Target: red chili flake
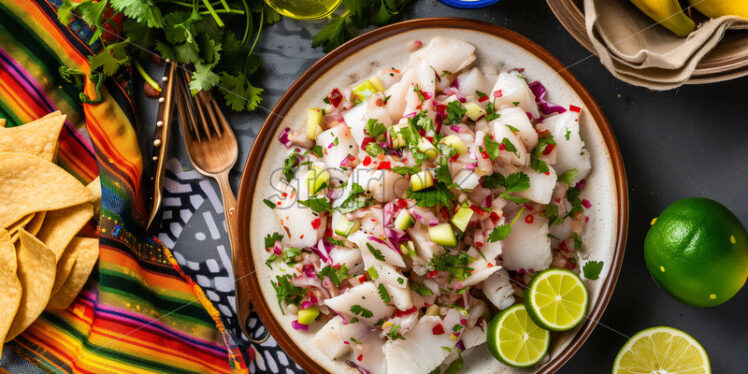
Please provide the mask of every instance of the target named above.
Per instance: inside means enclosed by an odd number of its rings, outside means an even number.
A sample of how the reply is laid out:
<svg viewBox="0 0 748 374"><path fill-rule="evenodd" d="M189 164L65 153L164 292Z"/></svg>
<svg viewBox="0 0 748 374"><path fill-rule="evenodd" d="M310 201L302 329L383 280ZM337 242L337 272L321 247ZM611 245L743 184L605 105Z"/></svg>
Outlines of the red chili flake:
<svg viewBox="0 0 748 374"><path fill-rule="evenodd" d="M404 163L408 162L407 161L407 158L403 158L401 161Z"/></svg>
<svg viewBox="0 0 748 374"><path fill-rule="evenodd" d="M561 250L567 253L569 252L569 250L567 246L566 241L561 241L559 245L560 250Z"/></svg>
<svg viewBox="0 0 748 374"><path fill-rule="evenodd" d="M489 216L492 222L495 224L499 221L500 217L499 216L496 212L492 211Z"/></svg>
<svg viewBox="0 0 748 374"><path fill-rule="evenodd" d="M400 73L401 71L398 69L392 69L392 71L396 73Z"/></svg>
<svg viewBox="0 0 748 374"><path fill-rule="evenodd" d="M359 355L358 355L357 359L358 361L362 361L363 357L363 355L361 354Z"/></svg>
<svg viewBox="0 0 748 374"><path fill-rule="evenodd" d="M435 111L435 112L440 113L444 113L446 110L448 105L440 104L436 106Z"/></svg>
<svg viewBox="0 0 748 374"><path fill-rule="evenodd" d="M311 223L314 230L317 230L321 225L321 219L319 218L315 218Z"/></svg>
<svg viewBox="0 0 748 374"><path fill-rule="evenodd" d="M379 170L389 170L391 169L390 162L388 161L382 161L384 162L380 162L377 168Z"/></svg>
<svg viewBox="0 0 748 374"><path fill-rule="evenodd" d="M364 275L362 275L358 278L359 282L363 282L362 283L366 281L366 276Z"/></svg>
<svg viewBox="0 0 748 374"><path fill-rule="evenodd" d="M541 138L548 138L550 135L550 131L548 130L538 130L536 129L537 134L538 132L538 137Z"/></svg>
<svg viewBox="0 0 748 374"><path fill-rule="evenodd" d="M589 200L583 198L581 202L584 207L588 209L592 206Z"/></svg>
<svg viewBox="0 0 748 374"><path fill-rule="evenodd" d="M479 98L478 101L481 102L481 103L486 101L489 100L489 96L483 96Z"/></svg>
<svg viewBox="0 0 748 374"><path fill-rule="evenodd" d="M304 238L304 234L302 234L301 236L300 234L300 239L303 239Z"/></svg>
<svg viewBox="0 0 748 374"><path fill-rule="evenodd" d="M445 333L444 329L442 325L443 324L436 324L432 329L433 336L434 335L441 335Z"/></svg>
<svg viewBox="0 0 748 374"><path fill-rule="evenodd" d="M499 150L503 151L506 150L506 147L504 143L503 142L499 144Z"/></svg>
<svg viewBox="0 0 748 374"><path fill-rule="evenodd" d="M281 196L285 198L285 196L286 198L288 194L284 192L280 194L282 195Z"/></svg>
<svg viewBox="0 0 748 374"><path fill-rule="evenodd" d="M282 204L281 201L278 201L276 204L279 206L283 205Z"/></svg>
<svg viewBox="0 0 748 374"><path fill-rule="evenodd" d="M419 135L424 136L425 136L425 130L421 129L418 129L418 131Z"/></svg>
<svg viewBox="0 0 748 374"><path fill-rule="evenodd" d="M381 107L383 105L383 101L382 99L378 97L375 102L375 105L379 107Z"/></svg>
<svg viewBox="0 0 748 374"><path fill-rule="evenodd" d="M485 211L476 205L472 204L471 203L470 208L474 213L475 213L482 216L483 214L484 216Z"/></svg>
<svg viewBox="0 0 748 374"><path fill-rule="evenodd" d="M565 265L566 268L570 270L572 270L576 268L577 266L576 264L570 261L567 261Z"/></svg>
<svg viewBox="0 0 748 374"><path fill-rule="evenodd" d="M570 111L579 113L581 112L581 108L574 105L570 105L569 108Z"/></svg>
<svg viewBox="0 0 748 374"><path fill-rule="evenodd" d="M328 97L328 99L333 106L336 107L341 103L343 97L340 91L336 88L334 88L331 92Z"/></svg>
<svg viewBox="0 0 748 374"><path fill-rule="evenodd" d="M341 266L338 262L338 264L334 264L332 267L336 269L340 269L340 265Z"/></svg>
<svg viewBox="0 0 748 374"><path fill-rule="evenodd" d="M534 221L534 219L532 215L527 215L525 218L525 222L529 224L532 224Z"/></svg>
<svg viewBox="0 0 748 374"><path fill-rule="evenodd" d="M493 264L489 262L488 264L487 262L487 267L490 268L494 266Z"/></svg>
<svg viewBox="0 0 748 374"><path fill-rule="evenodd" d="M400 317L411 314L417 311L418 307L414 306L413 307L404 311L402 311L398 309L395 310L394 314L396 317Z"/></svg>
<svg viewBox="0 0 748 374"><path fill-rule="evenodd" d="M550 175L550 171L548 171L543 174L547 175Z"/></svg>
<svg viewBox="0 0 748 374"><path fill-rule="evenodd" d="M449 210L445 207L442 207L440 211L440 213L445 220L449 222L450 216Z"/></svg>
<svg viewBox="0 0 748 374"><path fill-rule="evenodd" d="M397 207L402 209L407 207L407 202L403 199L397 199L395 202L395 203Z"/></svg>
<svg viewBox="0 0 748 374"><path fill-rule="evenodd" d="M468 322L468 320L463 318L463 319L460 320L460 324L464 326L466 326Z"/></svg>
<svg viewBox="0 0 748 374"><path fill-rule="evenodd" d="M556 147L556 145L554 144L547 144L542 153L544 155L549 155Z"/></svg>
<svg viewBox="0 0 748 374"><path fill-rule="evenodd" d="M484 159L488 159L489 157L489 156L485 150L481 150L481 154L483 158Z"/></svg>
<svg viewBox="0 0 748 374"><path fill-rule="evenodd" d="M367 136L367 137L364 138L362 142L361 149L365 149L368 144L375 141L375 139Z"/></svg>
<svg viewBox="0 0 748 374"><path fill-rule="evenodd" d="M426 136L426 138L429 142L433 143L434 142L434 138L431 136Z"/></svg>
<svg viewBox="0 0 748 374"><path fill-rule="evenodd" d="M363 165L365 166L369 166L370 165L372 160L371 161L371 157L367 155L364 159L363 161Z"/></svg>
<svg viewBox="0 0 748 374"><path fill-rule="evenodd" d="M427 276L430 280L431 279L435 277L439 274L439 271L437 270L433 270L429 272L428 271Z"/></svg>
<svg viewBox="0 0 748 374"><path fill-rule="evenodd" d="M479 248L481 248L483 245L483 243L481 242L475 242L475 245Z"/></svg>
<svg viewBox="0 0 748 374"><path fill-rule="evenodd" d="M502 97L503 95L502 90L498 89L500 90L497 90L493 92L493 96L499 98L497 97Z"/></svg>
<svg viewBox="0 0 748 374"><path fill-rule="evenodd" d="M453 162L457 160L459 157L459 155L457 154L453 155L455 156L449 157L449 160Z"/></svg>

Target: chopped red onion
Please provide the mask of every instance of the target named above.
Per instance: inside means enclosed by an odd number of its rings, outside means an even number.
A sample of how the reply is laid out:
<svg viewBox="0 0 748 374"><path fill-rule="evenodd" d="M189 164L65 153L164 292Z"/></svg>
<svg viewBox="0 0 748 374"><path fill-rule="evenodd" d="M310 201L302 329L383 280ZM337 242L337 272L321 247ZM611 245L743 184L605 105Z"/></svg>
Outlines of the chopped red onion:
<svg viewBox="0 0 748 374"><path fill-rule="evenodd" d="M396 211L396 207L394 203L395 202L389 202L384 206L383 211L383 225L388 227L391 223L393 218Z"/></svg>
<svg viewBox="0 0 748 374"><path fill-rule="evenodd" d="M282 256L282 246L280 242L276 241L274 244L273 249L273 253L280 256L281 254Z"/></svg>
<svg viewBox="0 0 748 374"><path fill-rule="evenodd" d="M534 95L539 106L540 112L547 115L554 113L562 113L566 111L564 107L548 102L544 98L546 94L546 90L544 86L539 81L535 81L528 84L528 86Z"/></svg>
<svg viewBox="0 0 748 374"><path fill-rule="evenodd" d="M369 374L371 373L367 370L363 368L354 362L350 360L346 360L346 364L350 367L355 369L358 370L359 374Z"/></svg>
<svg viewBox="0 0 748 374"><path fill-rule="evenodd" d="M395 228L384 227L384 231L385 237L395 246L397 246L400 241L407 235L405 231Z"/></svg>
<svg viewBox="0 0 748 374"><path fill-rule="evenodd" d="M308 331L309 326L299 323L298 320L294 320L293 322L292 320L292 327L297 330L304 331Z"/></svg>
<svg viewBox="0 0 748 374"><path fill-rule="evenodd" d="M458 87L447 87L443 92L448 95L455 95L457 98L461 103L465 103L467 101L466 99L459 90Z"/></svg>
<svg viewBox="0 0 748 374"><path fill-rule="evenodd" d="M292 144L290 140L289 139L289 134L291 129L287 127L288 128L285 128L281 134L278 139L286 148L289 148Z"/></svg>
<svg viewBox="0 0 748 374"><path fill-rule="evenodd" d="M317 303L313 303L310 301L305 301L301 303L301 309L304 310L309 308L316 304Z"/></svg>
<svg viewBox="0 0 748 374"><path fill-rule="evenodd" d="M451 127L450 125L450 129L455 132L458 133L459 133L463 130L462 129L461 127L452 125Z"/></svg>
<svg viewBox="0 0 748 374"><path fill-rule="evenodd" d="M415 112L411 112L413 113L410 113L403 115L403 118L411 118L415 117L417 113Z"/></svg>
<svg viewBox="0 0 748 374"><path fill-rule="evenodd" d="M461 351L465 351L465 346L462 340L460 340L456 343L456 347Z"/></svg>

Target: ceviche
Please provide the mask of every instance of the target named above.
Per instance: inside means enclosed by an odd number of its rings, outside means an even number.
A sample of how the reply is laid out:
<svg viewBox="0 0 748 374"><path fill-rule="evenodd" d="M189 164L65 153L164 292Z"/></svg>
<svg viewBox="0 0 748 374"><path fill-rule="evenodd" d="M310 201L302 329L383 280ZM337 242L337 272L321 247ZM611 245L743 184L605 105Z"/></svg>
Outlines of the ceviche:
<svg viewBox="0 0 748 374"><path fill-rule="evenodd" d="M286 128L279 138L289 153L273 184L277 191L264 200L283 229L266 236L267 266L274 270L273 284L282 313L296 316L292 327L307 332L320 351L331 359L344 361L362 373L427 373L462 367L462 352L485 343L487 323L493 314L522 301L522 290L538 272L551 268L566 268L578 273L577 255L590 203L579 195L592 164L579 128L580 108L573 105L563 107L546 101L544 85L528 79L521 68L501 71L495 66L475 66L475 45L448 37L435 37L427 43L413 42L407 66L383 68L356 86L333 88L297 129Z"/></svg>

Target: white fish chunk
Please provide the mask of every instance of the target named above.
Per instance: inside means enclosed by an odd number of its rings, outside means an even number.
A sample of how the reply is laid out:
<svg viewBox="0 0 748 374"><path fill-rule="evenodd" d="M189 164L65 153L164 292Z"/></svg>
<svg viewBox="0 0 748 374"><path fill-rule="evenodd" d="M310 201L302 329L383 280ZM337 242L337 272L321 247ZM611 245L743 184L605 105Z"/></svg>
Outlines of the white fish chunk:
<svg viewBox="0 0 748 374"><path fill-rule="evenodd" d="M501 310L505 309L514 304L514 290L511 284L509 275L506 269L502 268L494 273L482 282L480 286L484 294L492 304Z"/></svg>
<svg viewBox="0 0 748 374"><path fill-rule="evenodd" d="M580 134L580 113L568 110L566 112L547 118L538 127L541 129L548 129L553 136L557 144L556 148L553 152L557 153L555 167L557 173L562 174L568 170L572 169L576 169L578 173L572 182L572 186L586 177L589 173L591 169L590 155Z"/></svg>
<svg viewBox="0 0 748 374"><path fill-rule="evenodd" d="M333 310L345 316L349 320L354 317L370 325L374 325L378 320L390 316L394 311L394 307L386 305L381 299L377 292L377 288L373 282L365 282L357 286L350 288L343 293L339 295L325 300L324 303ZM365 317L362 315L353 313L352 308L355 305L364 308L372 313L371 317Z"/></svg>
<svg viewBox="0 0 748 374"><path fill-rule="evenodd" d="M532 114L533 118L538 118L539 114L535 98L524 79L519 77L515 74L502 71L499 75L493 87L491 95L493 100L495 91L499 97L495 97L495 106L498 108L515 106L514 103L518 103L518 106L523 110Z"/></svg>
<svg viewBox="0 0 748 374"><path fill-rule="evenodd" d="M411 54L409 66L419 59L422 59L437 72L450 71L448 72L456 73L470 65L476 58L475 53L475 46L462 40L446 37L436 36L424 47Z"/></svg>
<svg viewBox="0 0 748 374"><path fill-rule="evenodd" d="M342 161L346 159L349 155L357 155L359 148L349 129L346 124L341 124L320 133L317 137L316 144L323 148L323 160L328 168L340 168Z"/></svg>
<svg viewBox="0 0 748 374"><path fill-rule="evenodd" d="M351 350L351 345L344 342L348 341L350 344L351 338L358 340L369 331L369 327L365 324L361 323L344 323L343 317L336 316L331 319L316 332L312 342L320 349L320 351L331 359L336 359L341 357Z"/></svg>
<svg viewBox="0 0 748 374"><path fill-rule="evenodd" d="M502 257L503 261L503 266L509 270L516 270L523 269L527 271L541 271L547 269L552 261L551 244L550 238L547 236L549 232L547 219L539 214L535 214L525 211L518 219L512 228L511 234L504 240ZM533 218L526 218L531 215Z"/></svg>
<svg viewBox="0 0 748 374"><path fill-rule="evenodd" d="M516 107L507 107L499 110L498 114L501 116L491 122L497 122L501 124L513 126L515 128L519 131L519 136L527 149L534 149L538 142L538 134L523 109Z"/></svg>
<svg viewBox="0 0 748 374"><path fill-rule="evenodd" d="M459 85L459 89L463 96L477 98L476 90L489 95L490 95L492 86L490 82L479 68L474 68L462 73L457 77Z"/></svg>
<svg viewBox="0 0 748 374"><path fill-rule="evenodd" d="M544 205L550 203L557 180L557 176L553 167L549 165L549 171L547 175L544 173L539 173L530 167L526 168L523 172L529 177L530 187L526 190L514 193L515 196L526 198L530 200Z"/></svg>

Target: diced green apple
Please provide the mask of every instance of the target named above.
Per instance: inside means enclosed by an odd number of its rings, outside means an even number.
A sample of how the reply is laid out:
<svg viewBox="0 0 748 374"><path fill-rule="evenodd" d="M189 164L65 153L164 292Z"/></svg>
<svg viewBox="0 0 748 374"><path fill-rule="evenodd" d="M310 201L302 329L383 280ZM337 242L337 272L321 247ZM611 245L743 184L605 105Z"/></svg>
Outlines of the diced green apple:
<svg viewBox="0 0 748 374"><path fill-rule="evenodd" d="M441 142L446 145L453 147L456 151L458 155L462 155L468 152L468 148L462 140L461 138L456 135L452 134L443 138Z"/></svg>
<svg viewBox="0 0 748 374"><path fill-rule="evenodd" d="M404 230L413 225L415 222L409 213L407 209L401 209L394 221L395 227L399 229Z"/></svg>
<svg viewBox="0 0 748 374"><path fill-rule="evenodd" d="M334 230L336 234L341 236L346 237L352 232L356 225L356 221L349 220L342 214L338 219L337 224Z"/></svg>
<svg viewBox="0 0 748 374"><path fill-rule="evenodd" d="M408 241L405 243L401 243L400 246L400 250L403 255L408 256L412 258L416 256L415 247L413 241Z"/></svg>
<svg viewBox="0 0 748 374"><path fill-rule="evenodd" d="M307 138L312 139L316 139L317 135L323 131L324 118L322 109L316 108L310 108L308 112L306 127L306 134Z"/></svg>
<svg viewBox="0 0 748 374"><path fill-rule="evenodd" d="M385 87L382 81L376 76L372 76L372 77L360 83L352 88L353 94L357 96L360 100L365 101L372 95L378 92L385 91Z"/></svg>
<svg viewBox="0 0 748 374"><path fill-rule="evenodd" d="M433 178L431 174L428 170L424 170L414 174L410 178L410 182L412 191L417 191L425 189L433 186L434 182Z"/></svg>
<svg viewBox="0 0 748 374"><path fill-rule="evenodd" d="M422 137L419 142L418 147L419 150L426 155L427 158L432 161L438 157L439 152L433 144L428 140Z"/></svg>
<svg viewBox="0 0 748 374"><path fill-rule="evenodd" d="M432 241L437 244L451 247L456 246L457 242L456 237L449 223L442 223L437 225L429 227L428 230L429 236Z"/></svg>
<svg viewBox="0 0 748 374"><path fill-rule="evenodd" d="M387 131L390 131L390 133L392 141L392 147L395 148L401 148L406 146L406 142L405 142L404 138L400 132L401 127L402 128L406 126L404 125L394 125Z"/></svg>
<svg viewBox="0 0 748 374"><path fill-rule="evenodd" d="M309 325L316 320L320 313L318 305L313 305L305 309L299 310L297 313L297 319L299 324L305 325Z"/></svg>
<svg viewBox="0 0 748 374"><path fill-rule="evenodd" d="M466 114L472 121L476 121L481 117L486 114L486 110L474 102L469 102L465 104L464 105L464 106L466 110Z"/></svg>
<svg viewBox="0 0 748 374"><path fill-rule="evenodd" d="M469 206L461 206L452 218L451 221L459 230L464 232L474 212Z"/></svg>
<svg viewBox="0 0 748 374"><path fill-rule="evenodd" d="M307 175L306 179L308 188L311 194L315 194L325 188L329 184L330 178L330 173L326 170L318 166L313 166Z"/></svg>

